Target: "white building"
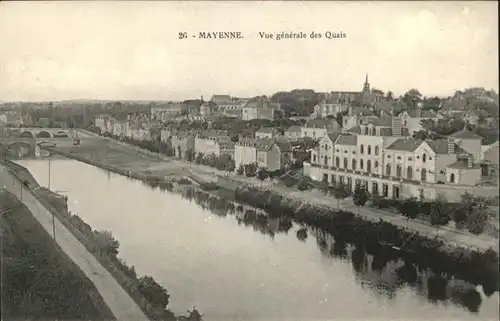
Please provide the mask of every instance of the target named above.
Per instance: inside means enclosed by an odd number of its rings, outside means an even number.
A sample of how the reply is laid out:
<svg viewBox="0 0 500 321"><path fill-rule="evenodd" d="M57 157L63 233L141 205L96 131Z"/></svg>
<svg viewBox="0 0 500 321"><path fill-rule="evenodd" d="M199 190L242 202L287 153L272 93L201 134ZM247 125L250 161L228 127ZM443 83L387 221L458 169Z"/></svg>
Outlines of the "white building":
<svg viewBox="0 0 500 321"><path fill-rule="evenodd" d="M376 126L369 124L360 126L358 133L344 133L340 135L330 135L323 137L318 146L311 153L311 163L304 163L304 172L316 181L326 180L331 183L343 182L353 191L357 183L366 187L370 193L394 198L418 196L422 193L425 197L434 198L439 193L444 193L447 197L457 199L471 186L478 184L481 180L481 171L478 163L474 162L475 156L470 151L475 152L478 145L480 151L480 139L475 139L474 144L459 137L472 137L471 133L459 132L446 139L431 141L419 141L402 135L401 120L397 117L393 117L390 127Z"/></svg>
<svg viewBox="0 0 500 321"><path fill-rule="evenodd" d="M305 126L301 127L301 138L308 137L314 139L320 139L328 133L337 132L341 132L342 128L335 119L314 119L308 121Z"/></svg>

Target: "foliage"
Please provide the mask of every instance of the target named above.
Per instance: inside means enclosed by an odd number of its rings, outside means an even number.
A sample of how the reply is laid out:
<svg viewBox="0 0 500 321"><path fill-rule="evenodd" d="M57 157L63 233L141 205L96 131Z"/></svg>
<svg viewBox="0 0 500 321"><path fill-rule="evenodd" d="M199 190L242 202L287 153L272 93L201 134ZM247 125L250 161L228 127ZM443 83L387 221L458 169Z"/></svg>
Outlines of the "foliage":
<svg viewBox="0 0 500 321"><path fill-rule="evenodd" d="M460 248L453 250L444 247L444 242L438 239L431 239L426 236L414 233L400 228L384 221L372 222L350 213L305 203L298 203L283 197L280 204L274 204L273 208L279 208L280 215L291 218L299 224L330 233L333 237L353 244L363 246L378 247L382 243L393 245L404 249L398 253L407 263L418 264L420 268L430 268L437 273L442 272L452 274L476 284L481 284L485 290L485 294L489 295L498 290L498 254L492 250L481 253L472 250ZM235 200L264 210L268 209L272 193L253 187L240 187L235 190Z"/></svg>
<svg viewBox="0 0 500 321"><path fill-rule="evenodd" d="M380 209L390 208L390 201L387 199L379 195L375 195L371 200L374 206Z"/></svg>
<svg viewBox="0 0 500 321"><path fill-rule="evenodd" d="M257 177L261 182L261 186L262 184L262 182L268 178L269 176L269 175L268 171L264 168L259 168L258 172L257 173Z"/></svg>
<svg viewBox="0 0 500 321"><path fill-rule="evenodd" d="M271 101L275 101L280 103L281 107L285 114L285 117L296 116L306 116L310 115L313 111L313 107L317 104L323 99L323 95L314 91L310 89L298 89L288 92L280 92L276 93L271 97Z"/></svg>
<svg viewBox="0 0 500 321"><path fill-rule="evenodd" d="M436 233L438 233L439 227L443 226L448 224L450 220L449 210L450 210L448 205L446 201L443 196L438 196L431 205L430 221L431 225L436 226Z"/></svg>
<svg viewBox="0 0 500 321"><path fill-rule="evenodd" d="M165 309L169 302L169 297L170 297L165 288L158 284L152 277L148 276L144 276L139 279L139 284L138 288L140 293L143 295L148 302L157 308L161 309Z"/></svg>
<svg viewBox="0 0 500 321"><path fill-rule="evenodd" d="M347 186L344 184L340 182L334 185L333 189L331 189L331 190L333 197L337 199L337 210L340 206L340 200L342 200L346 198L350 195L350 192Z"/></svg>
<svg viewBox="0 0 500 321"><path fill-rule="evenodd" d="M415 198L411 198L407 199L400 205L398 209L402 216L406 218L408 222L410 219L414 219L417 217L418 213L418 204Z"/></svg>
<svg viewBox="0 0 500 321"><path fill-rule="evenodd" d="M106 253L106 254L115 256L118 254L118 250L120 243L112 236L111 232L107 231L95 231L94 233L95 239L102 253Z"/></svg>
<svg viewBox="0 0 500 321"><path fill-rule="evenodd" d="M467 227L469 231L473 234L478 235L484 232L486 224L489 218L490 213L488 208L484 204L483 202L472 207L468 214L467 223Z"/></svg>
<svg viewBox="0 0 500 321"><path fill-rule="evenodd" d="M308 180L303 178L303 179L300 180L297 186L297 188L301 191L309 190L311 187L311 186Z"/></svg>
<svg viewBox="0 0 500 321"><path fill-rule="evenodd" d="M358 185L355 188L355 189L353 197L353 202L356 206L361 207L365 205L369 198L366 189L361 187L362 186Z"/></svg>
<svg viewBox="0 0 500 321"><path fill-rule="evenodd" d="M258 167L256 163L252 163L250 164L246 164L244 165L245 175L248 177L252 177L256 176Z"/></svg>
<svg viewBox="0 0 500 321"><path fill-rule="evenodd" d="M245 170L242 164L241 163L237 170L237 174L239 175L243 175L245 171Z"/></svg>

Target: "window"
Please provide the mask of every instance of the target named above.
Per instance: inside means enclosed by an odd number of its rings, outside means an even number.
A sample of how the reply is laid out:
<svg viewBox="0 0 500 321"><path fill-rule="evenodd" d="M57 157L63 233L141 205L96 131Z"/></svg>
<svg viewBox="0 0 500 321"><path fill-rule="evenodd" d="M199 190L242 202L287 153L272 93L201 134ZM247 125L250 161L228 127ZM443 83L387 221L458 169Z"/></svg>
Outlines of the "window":
<svg viewBox="0 0 500 321"><path fill-rule="evenodd" d="M377 146L375 146L375 155L379 155L379 147Z"/></svg>
<svg viewBox="0 0 500 321"><path fill-rule="evenodd" d="M399 156L396 158L399 160L401 160L401 157Z"/></svg>
<svg viewBox="0 0 500 321"><path fill-rule="evenodd" d="M352 161L352 169L355 170L356 170L356 161L354 158Z"/></svg>
<svg viewBox="0 0 500 321"><path fill-rule="evenodd" d="M323 180L324 182L328 182L328 174L323 174Z"/></svg>
<svg viewBox="0 0 500 321"><path fill-rule="evenodd" d="M397 165L396 170L396 175L397 177L401 177L402 173L402 169L400 165Z"/></svg>
<svg viewBox="0 0 500 321"><path fill-rule="evenodd" d="M427 158L426 154L423 154L422 158L422 162L424 162L425 163Z"/></svg>
<svg viewBox="0 0 500 321"><path fill-rule="evenodd" d="M346 151L345 149L344 153L348 153L347 149Z"/></svg>
<svg viewBox="0 0 500 321"><path fill-rule="evenodd" d="M363 154L364 152L364 146L362 143L360 146L360 153Z"/></svg>
<svg viewBox="0 0 500 321"><path fill-rule="evenodd" d="M371 171L371 162L369 159L367 162L367 172L370 173Z"/></svg>
<svg viewBox="0 0 500 321"><path fill-rule="evenodd" d="M313 162L316 163L316 155L313 155Z"/></svg>
<svg viewBox="0 0 500 321"><path fill-rule="evenodd" d="M455 174L452 173L450 176L450 181L451 183L455 183Z"/></svg>
<svg viewBox="0 0 500 321"><path fill-rule="evenodd" d="M369 130L368 127L365 127L365 135L368 135Z"/></svg>
<svg viewBox="0 0 500 321"><path fill-rule="evenodd" d="M324 165L327 166L328 164L328 160L326 156L324 156Z"/></svg>
<svg viewBox="0 0 500 321"><path fill-rule="evenodd" d="M346 158L345 157L343 163L345 164L343 164L345 169L349 168L348 167L348 159Z"/></svg>
<svg viewBox="0 0 500 321"><path fill-rule="evenodd" d="M360 169L363 170L364 164L363 160L360 160Z"/></svg>
<svg viewBox="0 0 500 321"><path fill-rule="evenodd" d="M412 157L408 157L408 161L412 161Z"/></svg>
<svg viewBox="0 0 500 321"><path fill-rule="evenodd" d="M332 184L335 184L336 182L336 177L333 173L331 176L331 180Z"/></svg>
<svg viewBox="0 0 500 321"><path fill-rule="evenodd" d="M391 174L391 166L392 165L388 164L386 166L386 173L389 177Z"/></svg>
<svg viewBox="0 0 500 321"><path fill-rule="evenodd" d="M421 181L425 182L426 180L426 169L422 169L421 174Z"/></svg>
<svg viewBox="0 0 500 321"><path fill-rule="evenodd" d="M375 170L376 169L380 166L379 165L378 161L375 161L374 166Z"/></svg>
<svg viewBox="0 0 500 321"><path fill-rule="evenodd" d="M336 152L339 152L339 149L336 149Z"/></svg>
<svg viewBox="0 0 500 321"><path fill-rule="evenodd" d="M338 168L340 165L340 158L338 157L336 157L335 162L336 167Z"/></svg>
<svg viewBox="0 0 500 321"><path fill-rule="evenodd" d="M371 153L371 147L372 146L368 145L367 150L367 154L370 155Z"/></svg>
<svg viewBox="0 0 500 321"><path fill-rule="evenodd" d="M411 166L410 165L407 169L407 178L411 180L413 177L413 171Z"/></svg>
<svg viewBox="0 0 500 321"><path fill-rule="evenodd" d="M387 158L390 159L391 157L391 155L387 155Z"/></svg>
<svg viewBox="0 0 500 321"><path fill-rule="evenodd" d="M374 127L372 130L372 136L375 136L376 134L376 130Z"/></svg>

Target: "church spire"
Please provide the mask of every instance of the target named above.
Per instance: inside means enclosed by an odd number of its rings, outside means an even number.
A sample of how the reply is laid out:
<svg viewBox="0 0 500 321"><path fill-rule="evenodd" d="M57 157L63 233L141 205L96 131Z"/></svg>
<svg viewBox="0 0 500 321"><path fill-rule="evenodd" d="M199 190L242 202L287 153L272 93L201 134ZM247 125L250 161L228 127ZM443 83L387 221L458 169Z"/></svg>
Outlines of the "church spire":
<svg viewBox="0 0 500 321"><path fill-rule="evenodd" d="M370 92L370 85L368 81L368 74L366 74L365 81L365 82L363 86L363 92L367 93Z"/></svg>

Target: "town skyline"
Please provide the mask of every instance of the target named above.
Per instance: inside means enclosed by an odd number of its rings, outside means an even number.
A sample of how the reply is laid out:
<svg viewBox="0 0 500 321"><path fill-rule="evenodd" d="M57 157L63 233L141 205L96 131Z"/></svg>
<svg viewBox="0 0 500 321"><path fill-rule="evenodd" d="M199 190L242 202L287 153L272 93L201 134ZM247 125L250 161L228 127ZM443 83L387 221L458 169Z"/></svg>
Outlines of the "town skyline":
<svg viewBox="0 0 500 321"><path fill-rule="evenodd" d="M1 102L30 102L76 100L113 101L175 101L210 97L214 94L225 94L238 97L250 97L297 89L311 89L317 92L344 91L361 91L367 73L371 87L399 96L411 89L417 89L426 97L446 97L466 88L481 87L498 92L498 16L493 3L482 2L382 3L334 3L298 2L282 3L196 2L184 3L172 2L143 4L134 2L25 3L2 3L2 39L9 44L2 49ZM347 38L334 40L318 39L271 40L259 39L258 32L303 31L327 31L347 33ZM237 40L177 39L178 32L225 31L241 31L247 39ZM255 17L248 23L244 17ZM353 19L353 12L360 19Z"/></svg>

